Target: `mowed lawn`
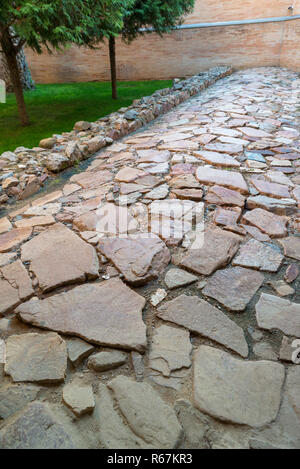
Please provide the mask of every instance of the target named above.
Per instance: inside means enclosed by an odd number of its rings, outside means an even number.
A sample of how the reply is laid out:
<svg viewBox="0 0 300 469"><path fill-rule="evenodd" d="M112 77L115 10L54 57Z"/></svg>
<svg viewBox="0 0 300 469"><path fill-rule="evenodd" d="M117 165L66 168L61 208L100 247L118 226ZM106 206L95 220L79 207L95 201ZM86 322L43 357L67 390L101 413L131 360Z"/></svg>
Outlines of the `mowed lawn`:
<svg viewBox="0 0 300 469"><path fill-rule="evenodd" d="M6 104L0 104L0 155L5 151L11 151L20 146L31 148L38 145L41 139L73 129L74 123L81 120L94 121L121 108L131 105L133 100L141 97L150 95L159 89L171 86L172 81L141 81L137 82L119 82L118 86L119 98L116 102L111 97L111 86L109 82L98 82L42 85L37 85L37 90L24 93L31 122L30 126L23 128L19 123L15 98L14 94L8 94Z"/></svg>

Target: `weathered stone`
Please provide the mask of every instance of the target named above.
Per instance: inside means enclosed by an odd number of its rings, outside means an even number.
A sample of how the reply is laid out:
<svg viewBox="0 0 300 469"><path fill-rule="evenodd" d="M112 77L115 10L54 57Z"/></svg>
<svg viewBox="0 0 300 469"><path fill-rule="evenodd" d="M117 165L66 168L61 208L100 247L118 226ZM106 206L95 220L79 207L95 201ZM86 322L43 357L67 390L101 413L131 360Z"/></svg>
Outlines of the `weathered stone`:
<svg viewBox="0 0 300 469"><path fill-rule="evenodd" d="M19 306L17 310L19 317L26 322L42 328L53 330L68 335L74 335L94 344L139 351L144 351L146 344L146 327L142 319L142 310L145 304L145 299L128 288L121 280L115 278L99 284L88 284L77 287L65 293L58 294L43 300L33 299Z"/></svg>
<svg viewBox="0 0 300 469"><path fill-rule="evenodd" d="M178 265L198 274L209 275L219 268L226 266L231 260L238 250L241 239L240 237L232 233L226 232L218 228L213 229L208 227L204 234L204 243L202 248L198 249L190 249L186 255Z"/></svg>
<svg viewBox="0 0 300 469"><path fill-rule="evenodd" d="M295 259L299 261L300 261L300 237L298 236L290 236L287 238L283 239L279 241L280 243L283 247L285 256Z"/></svg>
<svg viewBox="0 0 300 469"><path fill-rule="evenodd" d="M290 197L290 193L287 187L287 186L280 184L272 183L265 180L257 179L251 179L251 182L256 189L263 195L272 197L277 198L285 198L289 199Z"/></svg>
<svg viewBox="0 0 300 469"><path fill-rule="evenodd" d="M201 183L208 184L218 185L227 187L231 189L239 191L244 194L248 194L248 187L242 175L236 172L216 169L208 167L200 167L197 169L196 176Z"/></svg>
<svg viewBox="0 0 300 469"><path fill-rule="evenodd" d="M194 155L208 163L216 166L233 167L238 168L240 167L240 163L236 160L232 156L215 152L209 151L200 151L192 153L194 154Z"/></svg>
<svg viewBox="0 0 300 469"><path fill-rule="evenodd" d="M300 338L300 304L294 303L288 300L271 295L263 293L260 298L260 299L256 305L256 316L259 327L263 329L270 330L278 329L288 336L294 336Z"/></svg>
<svg viewBox="0 0 300 469"><path fill-rule="evenodd" d="M169 186L166 184L164 184L152 190L151 192L147 193L147 199L155 200L160 199L165 199L167 196L169 192Z"/></svg>
<svg viewBox="0 0 300 469"><path fill-rule="evenodd" d="M235 267L217 271L212 277L208 279L206 286L203 291L203 294L215 299L227 308L237 312L244 311L247 305L263 283L264 277L261 273L240 267Z"/></svg>
<svg viewBox="0 0 300 469"><path fill-rule="evenodd" d="M270 360L277 361L278 359L277 355L270 344L266 342L260 342L256 344L255 344L253 348L253 351L258 358L265 360Z"/></svg>
<svg viewBox="0 0 300 469"><path fill-rule="evenodd" d="M177 197L175 198L186 200L198 201L202 200L203 196L203 191L200 189L179 189L171 191L173 192L171 193Z"/></svg>
<svg viewBox="0 0 300 469"><path fill-rule="evenodd" d="M76 122L74 126L74 130L79 131L85 131L90 129L91 127L91 123L86 121L78 121L80 122Z"/></svg>
<svg viewBox="0 0 300 469"><path fill-rule="evenodd" d="M34 294L34 291L32 287L32 283L27 271L21 261L17 260L11 264L2 267L1 271L3 276L11 285L17 289L20 300L24 301Z"/></svg>
<svg viewBox="0 0 300 469"><path fill-rule="evenodd" d="M0 219L0 234L4 233L11 230L12 229L12 225L8 219L9 218L5 217Z"/></svg>
<svg viewBox="0 0 300 469"><path fill-rule="evenodd" d="M268 235L272 238L279 237L285 237L287 233L286 224L287 226L288 220L286 217L279 216L262 209L258 208L248 212L243 216L243 220L245 223L249 223Z"/></svg>
<svg viewBox="0 0 300 469"><path fill-rule="evenodd" d="M167 296L167 292L163 289L157 289L156 292L151 295L150 301L152 305L152 306L156 306L164 300Z"/></svg>
<svg viewBox="0 0 300 469"><path fill-rule="evenodd" d="M223 205L234 206L244 207L245 203L245 197L238 192L221 186L214 186L209 188L207 193L205 199L208 203L219 205Z"/></svg>
<svg viewBox="0 0 300 469"><path fill-rule="evenodd" d="M7 423L0 431L0 449L76 449L76 446L69 432L59 420L47 404L39 402L33 402L26 407L22 414L17 414L7 421Z"/></svg>
<svg viewBox="0 0 300 469"><path fill-rule="evenodd" d="M152 447L150 443L145 441L134 432L131 429L128 425L124 423L124 420L115 409L115 404L112 396L108 389L105 385L101 384L99 386L99 396L96 397L96 405L94 413L99 421L100 430L99 433L100 440L103 446L107 449L148 449Z"/></svg>
<svg viewBox="0 0 300 469"><path fill-rule="evenodd" d="M28 403L35 400L40 390L40 388L34 385L7 385L0 389L0 419L6 419L17 412L24 408Z"/></svg>
<svg viewBox="0 0 300 469"><path fill-rule="evenodd" d="M259 242L259 241L252 239L245 244L241 247L239 252L231 264L234 266L248 267L263 271L273 272L277 272L284 258L280 252L277 249Z"/></svg>
<svg viewBox="0 0 300 469"><path fill-rule="evenodd" d="M52 153L46 157L45 160L46 166L48 170L54 173L55 173L59 172L68 167L71 163L68 157L62 154L58 153Z"/></svg>
<svg viewBox="0 0 300 469"><path fill-rule="evenodd" d="M288 362L293 363L293 356L295 352L296 348L293 345L296 339L292 337L283 336L281 345L280 350L280 360Z"/></svg>
<svg viewBox="0 0 300 469"><path fill-rule="evenodd" d="M159 447L166 449L176 448L181 438L182 429L176 417L174 410L162 400L160 396L147 383L137 383L124 376L119 376L111 381L107 386L113 391L114 396L123 415L134 432L137 436L147 442L150 447L155 448Z"/></svg>
<svg viewBox="0 0 300 469"><path fill-rule="evenodd" d="M81 417L82 415L92 413L95 406L95 402L93 393L92 386L83 385L73 382L66 385L63 390L63 401L72 411L77 417Z"/></svg>
<svg viewBox="0 0 300 469"><path fill-rule="evenodd" d="M296 202L291 199L277 199L260 195L258 196L252 196L247 199L247 208L250 209L261 208L265 210L273 212L279 215L285 215L290 212L294 212L296 209Z"/></svg>
<svg viewBox="0 0 300 469"><path fill-rule="evenodd" d="M227 353L207 346L200 346L194 357L194 397L195 405L201 410L221 420L253 427L261 427L273 421L278 414L281 398L281 392L285 376L285 371L282 365L268 361L251 362L238 360Z"/></svg>
<svg viewBox="0 0 300 469"><path fill-rule="evenodd" d="M3 314L12 310L17 306L20 304L20 300L18 292L18 290L12 286L9 282L0 278L0 294L1 298L0 309L0 314Z"/></svg>
<svg viewBox="0 0 300 469"><path fill-rule="evenodd" d="M107 236L114 236L135 233L138 229L138 223L132 216L127 207L117 206L112 203L106 203L97 210L95 211L90 211L78 217L74 221L74 225L81 231L97 231L98 233L102 233Z"/></svg>
<svg viewBox="0 0 300 469"><path fill-rule="evenodd" d="M67 341L67 345L68 357L71 362L73 366L77 366L87 357L95 350L95 347L87 343L80 339L76 338L74 339L70 339Z"/></svg>
<svg viewBox="0 0 300 469"><path fill-rule="evenodd" d="M113 262L116 267L121 271L128 282L134 285L139 285L144 284L157 277L166 268L170 261L170 254L168 249L159 237L150 233L148 236L132 236L117 238L108 238L101 240L98 245L100 252Z"/></svg>
<svg viewBox="0 0 300 469"><path fill-rule="evenodd" d="M271 134L264 131L263 130L255 129L251 127L241 127L237 129L248 137L254 138L258 138L271 137Z"/></svg>
<svg viewBox="0 0 300 469"><path fill-rule="evenodd" d="M147 150L141 150L137 152L139 157L138 161L136 162L141 163L164 163L169 161L170 157L170 153L167 151Z"/></svg>
<svg viewBox="0 0 300 469"><path fill-rule="evenodd" d="M135 373L136 379L139 382L143 381L145 368L144 364L143 357L142 355L136 352L131 352L131 359L133 368Z"/></svg>
<svg viewBox="0 0 300 469"><path fill-rule="evenodd" d="M189 151L193 151L198 150L199 146L199 144L195 142L186 140L179 140L172 142L163 144L159 146L159 150L167 150L173 152Z"/></svg>
<svg viewBox="0 0 300 469"><path fill-rule="evenodd" d="M292 264L287 268L284 279L287 283L291 283L295 281L297 278L299 274L299 269L297 265L296 264Z"/></svg>
<svg viewBox="0 0 300 469"><path fill-rule="evenodd" d="M164 280L166 284L169 289L174 289L180 287L186 286L198 280L198 277L195 276L189 273L184 270L176 268L171 268L167 273Z"/></svg>
<svg viewBox="0 0 300 469"><path fill-rule="evenodd" d="M253 226L249 225L241 225L245 231L249 233L252 237L258 241L263 242L270 242L271 240L271 239L268 235L264 234L257 228Z"/></svg>
<svg viewBox="0 0 300 469"><path fill-rule="evenodd" d="M39 205L33 206L28 209L23 213L23 217L47 216L56 215L61 209L61 203L48 203L50 204L43 205Z"/></svg>
<svg viewBox="0 0 300 469"><path fill-rule="evenodd" d="M112 351L110 352L100 352L96 354L91 356L88 360L88 367L93 370L99 372L108 370L116 368L126 363L127 359L127 354L122 352L116 351Z"/></svg>
<svg viewBox="0 0 300 469"><path fill-rule="evenodd" d="M232 154L238 154L242 152L243 152L243 146L241 145L229 144L215 143L211 143L213 144L208 144L205 146L206 150L211 151L223 153Z"/></svg>
<svg viewBox="0 0 300 469"><path fill-rule="evenodd" d="M103 171L87 171L83 173L77 174L71 177L70 182L75 183L81 186L82 188L87 189L97 189L102 185L112 180L112 175L109 171L105 170Z"/></svg>
<svg viewBox="0 0 300 469"><path fill-rule="evenodd" d="M21 257L23 262L30 261L30 269L34 272L38 279L40 287L44 291L48 291L60 286L70 283L96 278L98 275L99 264L95 249L90 245L86 243L70 230L62 224L57 223L39 235L23 245L21 249Z"/></svg>
<svg viewBox="0 0 300 469"><path fill-rule="evenodd" d="M270 281L269 283L277 293L278 295L283 297L286 296L293 295L295 292L295 290L288 285L282 280L275 281L274 279L274 281Z"/></svg>
<svg viewBox="0 0 300 469"><path fill-rule="evenodd" d="M248 346L242 329L219 310L205 301L195 296L190 296L182 295L158 308L159 313L158 317L166 321L172 322L178 325L186 328L195 333L199 334L225 346L229 349L234 351L244 357L248 357Z"/></svg>
<svg viewBox="0 0 300 469"><path fill-rule="evenodd" d="M151 369L159 372L164 376L169 377L173 371L179 370L182 368L189 368L191 365L191 360L190 356L192 351L192 345L189 336L189 331L164 325L157 328L154 333L149 358L149 365Z"/></svg>
<svg viewBox="0 0 300 469"><path fill-rule="evenodd" d="M192 174L183 174L176 177L172 178L169 182L170 187L172 187L172 189L188 189L186 188L192 189L190 188L198 189L200 188L200 184Z"/></svg>
<svg viewBox="0 0 300 469"><path fill-rule="evenodd" d="M0 254L0 267L2 267L8 264L12 261L16 260L17 256L17 253L7 253L5 254Z"/></svg>
<svg viewBox="0 0 300 469"><path fill-rule="evenodd" d="M29 238L32 232L32 228L23 228L19 229L14 229L5 233L0 235L0 253L7 252L14 248Z"/></svg>
<svg viewBox="0 0 300 469"><path fill-rule="evenodd" d="M226 226L235 226L237 223L241 215L241 210L239 207L235 207L231 209L225 209L221 207L218 207L215 211L213 220L217 225Z"/></svg>
<svg viewBox="0 0 300 469"><path fill-rule="evenodd" d="M6 346L6 356L5 373L10 375L15 382L57 383L64 380L67 366L67 351L65 343L58 334L54 333L41 334L35 333L27 333L29 334L15 335L11 336L7 339Z"/></svg>
<svg viewBox="0 0 300 469"><path fill-rule="evenodd" d="M116 181L129 183L134 181L138 178L146 174L142 171L135 168L128 167L124 167L116 174L115 179Z"/></svg>
<svg viewBox="0 0 300 469"><path fill-rule="evenodd" d="M23 219L15 222L15 226L18 228L32 227L39 226L46 226L51 225L55 223L55 219L50 215L46 216L38 216L26 219Z"/></svg>
<svg viewBox="0 0 300 469"><path fill-rule="evenodd" d="M39 142L39 147L46 149L52 149L55 145L57 141L57 139L53 137L49 138L43 139Z"/></svg>

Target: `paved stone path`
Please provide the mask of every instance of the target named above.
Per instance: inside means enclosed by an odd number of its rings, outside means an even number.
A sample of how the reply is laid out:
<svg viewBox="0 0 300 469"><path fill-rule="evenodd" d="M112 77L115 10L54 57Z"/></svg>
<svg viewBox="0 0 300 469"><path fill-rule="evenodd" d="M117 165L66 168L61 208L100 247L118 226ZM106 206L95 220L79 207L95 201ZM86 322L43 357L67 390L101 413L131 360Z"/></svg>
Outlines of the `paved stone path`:
<svg viewBox="0 0 300 469"><path fill-rule="evenodd" d="M295 73L275 68L261 68L238 72L222 80L144 129L99 153L85 172L73 176L61 190L46 195L0 220L0 448L300 448L300 275L300 104L294 91L298 78Z"/></svg>

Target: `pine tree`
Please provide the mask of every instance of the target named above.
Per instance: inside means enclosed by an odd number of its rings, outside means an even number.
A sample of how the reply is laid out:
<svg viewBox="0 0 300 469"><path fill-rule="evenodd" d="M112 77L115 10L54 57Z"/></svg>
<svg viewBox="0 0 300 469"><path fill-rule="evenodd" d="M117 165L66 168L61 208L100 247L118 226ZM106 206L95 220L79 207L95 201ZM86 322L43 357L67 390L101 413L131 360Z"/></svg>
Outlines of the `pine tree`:
<svg viewBox="0 0 300 469"><path fill-rule="evenodd" d="M113 35L122 27L123 13L119 8L122 0L0 0L0 51L5 57L16 98L21 122L24 126L29 124L29 118L26 108L23 91L21 75L17 59L24 45L41 54L45 47L50 53L54 50L61 50L67 45L73 43L80 46L85 45L92 47L96 46L98 42Z"/></svg>
<svg viewBox="0 0 300 469"><path fill-rule="evenodd" d="M192 12L194 7L195 0L133 0L131 7L128 4L124 13L124 24L121 33L123 41L129 44L140 35L143 35L154 32L162 36L164 33L168 33L175 27L182 23L184 16ZM116 54L115 39L116 34L112 35L109 42L113 96L116 97L116 84L117 80L116 73Z"/></svg>

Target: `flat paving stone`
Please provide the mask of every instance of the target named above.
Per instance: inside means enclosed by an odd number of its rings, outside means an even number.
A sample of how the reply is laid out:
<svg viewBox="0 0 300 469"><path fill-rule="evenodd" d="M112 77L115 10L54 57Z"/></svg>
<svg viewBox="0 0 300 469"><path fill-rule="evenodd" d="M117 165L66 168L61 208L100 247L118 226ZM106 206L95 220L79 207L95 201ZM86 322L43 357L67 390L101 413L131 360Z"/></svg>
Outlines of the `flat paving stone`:
<svg viewBox="0 0 300 469"><path fill-rule="evenodd" d="M216 300L230 310L238 312L244 311L251 299L262 285L264 281L264 277L261 273L241 267L233 267L226 269L217 271L211 278L209 278L205 287L202 291L203 294Z"/></svg>
<svg viewBox="0 0 300 469"><path fill-rule="evenodd" d="M285 215L296 210L296 204L294 200L289 198L290 199L278 199L265 196L259 195L257 196L250 196L247 200L247 209L253 209L260 208L264 210L272 212L278 215Z"/></svg>
<svg viewBox="0 0 300 469"><path fill-rule="evenodd" d="M100 352L93 355L89 358L88 363L88 367L94 371L99 372L108 370L116 368L126 363L127 359L127 354L119 351L113 351L109 352Z"/></svg>
<svg viewBox="0 0 300 469"><path fill-rule="evenodd" d="M257 228L272 238L281 238L286 236L287 232L287 228L288 218L276 215L267 211L263 209L258 208L248 212L244 214L243 219L244 222L249 223Z"/></svg>
<svg viewBox="0 0 300 469"><path fill-rule="evenodd" d="M3 234L0 234L0 253L3 253L7 252L21 244L21 243L25 241L31 236L32 232L32 228L28 227L30 228L26 228L14 229Z"/></svg>
<svg viewBox="0 0 300 469"><path fill-rule="evenodd" d="M236 257L233 259L232 264L234 266L238 266L257 269L258 270L270 272L277 272L284 258L284 256L275 248L262 243L256 240L252 239L242 246Z"/></svg>
<svg viewBox="0 0 300 469"><path fill-rule="evenodd" d="M72 411L78 418L86 414L89 414L93 412L95 405L95 403L92 386L79 384L73 382L66 385L63 390L63 401Z"/></svg>
<svg viewBox="0 0 300 469"><path fill-rule="evenodd" d="M271 295L263 293L260 298L260 299L256 305L256 316L259 327L263 329L270 330L278 329L288 336L292 336L300 338L300 304L291 302L291 301Z"/></svg>
<svg viewBox="0 0 300 469"><path fill-rule="evenodd" d="M143 352L146 346L146 327L142 319L142 313L145 303L145 299L127 287L121 280L115 278L98 284L88 284L76 287L72 290L41 300L35 298L19 306L17 310L18 316L25 322L46 329L81 338L93 344L139 351Z"/></svg>
<svg viewBox="0 0 300 469"><path fill-rule="evenodd" d="M180 440L182 433L182 429L172 408L162 400L158 393L149 385L145 383L138 383L124 376L118 376L111 381L108 386L112 391L119 407L123 415L131 428L137 436L145 441L152 447L169 448L169 449L176 448Z"/></svg>
<svg viewBox="0 0 300 469"><path fill-rule="evenodd" d="M11 223L7 217L5 217L0 219L0 234L2 234L6 232L11 230L13 227Z"/></svg>
<svg viewBox="0 0 300 469"><path fill-rule="evenodd" d="M280 184L272 183L264 180L256 179L252 178L251 182L256 189L263 195L264 195L276 198L285 198L289 199L290 197L290 193L287 187L287 186Z"/></svg>
<svg viewBox="0 0 300 469"><path fill-rule="evenodd" d="M164 243L158 236L149 233L147 236L131 236L119 238L107 238L99 241L98 248L101 253L107 258L112 261L116 268L123 274L126 281L134 285L142 285L156 278L162 273L169 263L171 258L169 250Z"/></svg>
<svg viewBox="0 0 300 469"><path fill-rule="evenodd" d="M243 329L230 319L223 313L206 301L194 296L182 295L166 303L158 308L158 317L164 320L178 325L184 327L192 332L208 338L220 344L244 357L248 357L248 346L244 334Z"/></svg>
<svg viewBox="0 0 300 469"><path fill-rule="evenodd" d="M195 155L195 156L206 162L215 166L233 167L238 168L240 167L240 163L231 156L211 151L200 151L192 153Z"/></svg>
<svg viewBox="0 0 300 469"><path fill-rule="evenodd" d="M281 400L281 393L285 377L285 368L280 364L269 361L243 361L235 358L223 351L207 346L200 346L194 357L194 404L202 411L223 421L255 427L261 427L271 422L277 417Z"/></svg>
<svg viewBox="0 0 300 469"><path fill-rule="evenodd" d="M288 237L283 239L279 241L280 243L283 247L285 256L300 261L300 237L298 236L290 236Z"/></svg>
<svg viewBox="0 0 300 469"><path fill-rule="evenodd" d="M218 228L213 229L209 228L204 231L204 245L199 249L190 249L179 263L179 266L187 269L197 274L210 275L216 270L227 265L231 260L238 250L241 240L239 236L232 233L226 232Z"/></svg>
<svg viewBox="0 0 300 469"><path fill-rule="evenodd" d="M34 272L38 279L40 287L43 291L49 291L57 287L71 283L80 282L98 277L99 264L95 249L90 245L86 243L73 232L62 224L59 223L54 225L39 235L23 245L21 249L21 257L23 262L30 262L30 269Z"/></svg>
<svg viewBox="0 0 300 469"><path fill-rule="evenodd" d="M4 427L0 429L0 449L76 449L76 445L72 438L70 432L60 421L50 408L49 404L40 402L33 402L27 406L21 414L17 414L10 419Z"/></svg>
<svg viewBox="0 0 300 469"><path fill-rule="evenodd" d="M239 191L243 194L248 194L248 187L242 175L236 172L216 169L207 167L199 167L196 172L196 176L200 183L206 184L219 185L224 186L230 189Z"/></svg>
<svg viewBox="0 0 300 469"><path fill-rule="evenodd" d="M6 354L5 373L10 375L14 382L33 382L47 384L58 383L64 380L66 372L67 362L67 349L64 341L57 333L50 333L45 334L31 333L19 335L14 335L9 337L6 342Z"/></svg>
<svg viewBox="0 0 300 469"><path fill-rule="evenodd" d="M244 207L246 198L239 192L220 186L214 185L216 186L209 187L205 197L206 202L211 204L222 205L235 206Z"/></svg>
<svg viewBox="0 0 300 469"><path fill-rule="evenodd" d="M2 275L10 284L12 286L17 289L18 295L21 301L24 301L30 298L34 293L33 287L32 286L32 282L26 269L20 260L18 260L1 268L0 271Z"/></svg>
<svg viewBox="0 0 300 469"><path fill-rule="evenodd" d="M0 388L0 419L6 419L22 409L29 403L35 400L38 394L41 389L39 386L29 384L15 385L10 384Z"/></svg>
<svg viewBox="0 0 300 469"><path fill-rule="evenodd" d="M67 341L67 345L68 357L73 366L77 366L96 349L95 348L94 346L82 340L77 338L72 338L74 339L68 339Z"/></svg>
<svg viewBox="0 0 300 469"><path fill-rule="evenodd" d="M189 273L184 270L176 268L171 268L166 274L164 281L169 289L173 289L189 285L194 282L198 280L198 277Z"/></svg>
<svg viewBox="0 0 300 469"><path fill-rule="evenodd" d="M209 151L213 151L221 153L234 154L238 154L242 152L243 152L243 146L241 145L230 144L216 143L210 143L205 146L205 149Z"/></svg>

